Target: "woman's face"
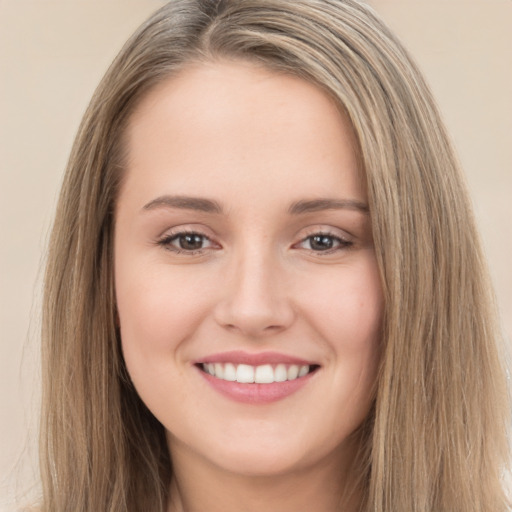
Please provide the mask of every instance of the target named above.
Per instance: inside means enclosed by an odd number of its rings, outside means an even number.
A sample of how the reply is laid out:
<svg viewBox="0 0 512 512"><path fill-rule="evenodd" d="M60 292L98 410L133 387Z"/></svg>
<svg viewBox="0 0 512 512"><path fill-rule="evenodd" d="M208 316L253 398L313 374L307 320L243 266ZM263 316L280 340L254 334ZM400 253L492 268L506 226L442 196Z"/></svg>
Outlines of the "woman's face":
<svg viewBox="0 0 512 512"><path fill-rule="evenodd" d="M355 141L347 120L339 113L331 100L318 88L295 77L281 75L246 63L219 62L192 66L159 85L142 102L131 119L126 138L129 150L126 173L116 209L115 250L115 282L123 351L128 371L142 400L164 426L175 465L188 460L243 474L280 474L321 464L342 464L348 456L347 438L361 423L370 409L378 359L383 300L373 244L365 189L354 150Z"/></svg>

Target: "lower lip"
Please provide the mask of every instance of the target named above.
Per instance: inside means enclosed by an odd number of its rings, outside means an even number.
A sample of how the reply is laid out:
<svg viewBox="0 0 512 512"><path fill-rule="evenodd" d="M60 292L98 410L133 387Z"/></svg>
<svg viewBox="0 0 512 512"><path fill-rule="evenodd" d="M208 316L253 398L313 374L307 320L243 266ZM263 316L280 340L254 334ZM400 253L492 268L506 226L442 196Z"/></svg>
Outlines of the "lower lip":
<svg viewBox="0 0 512 512"><path fill-rule="evenodd" d="M253 383L241 383L234 381L228 381L214 377L198 368L197 369L210 386L223 395L235 401L252 404L262 404L275 402L285 398L291 395L299 390L308 383L316 371L312 372L305 376L289 381L269 383L265 384Z"/></svg>

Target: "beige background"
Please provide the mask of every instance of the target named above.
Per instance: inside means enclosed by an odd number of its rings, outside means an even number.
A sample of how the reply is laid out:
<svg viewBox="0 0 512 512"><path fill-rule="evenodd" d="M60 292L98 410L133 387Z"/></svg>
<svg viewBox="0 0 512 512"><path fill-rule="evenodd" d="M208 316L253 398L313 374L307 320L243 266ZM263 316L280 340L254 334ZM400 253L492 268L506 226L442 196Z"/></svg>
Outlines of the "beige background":
<svg viewBox="0 0 512 512"><path fill-rule="evenodd" d="M0 405L0 511L13 510L12 498L28 489L35 477L37 410L39 388L38 341L41 277L45 246L61 177L77 125L96 84L125 39L148 14L164 2L160 0L0 0ZM512 0L372 0L372 4L398 33L424 70L438 99L466 171L491 268L507 337L512 337L512 56Z"/></svg>

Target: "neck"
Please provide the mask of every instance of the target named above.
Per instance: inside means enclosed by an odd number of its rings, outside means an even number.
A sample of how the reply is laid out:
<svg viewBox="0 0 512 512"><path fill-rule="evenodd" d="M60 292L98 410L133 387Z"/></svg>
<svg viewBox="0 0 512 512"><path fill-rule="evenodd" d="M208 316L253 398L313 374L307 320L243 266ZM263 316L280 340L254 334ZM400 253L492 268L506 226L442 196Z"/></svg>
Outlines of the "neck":
<svg viewBox="0 0 512 512"><path fill-rule="evenodd" d="M319 512L358 512L361 501L361 493L354 490L354 479L348 478L351 474L349 465L341 465L338 457L320 461L314 466L281 474L261 476L235 474L213 465L197 456L186 453L187 449L183 447L174 447L172 455L173 463L173 476L170 489L168 512L201 512L205 510L212 512L259 512L263 511L296 512L305 510Z"/></svg>

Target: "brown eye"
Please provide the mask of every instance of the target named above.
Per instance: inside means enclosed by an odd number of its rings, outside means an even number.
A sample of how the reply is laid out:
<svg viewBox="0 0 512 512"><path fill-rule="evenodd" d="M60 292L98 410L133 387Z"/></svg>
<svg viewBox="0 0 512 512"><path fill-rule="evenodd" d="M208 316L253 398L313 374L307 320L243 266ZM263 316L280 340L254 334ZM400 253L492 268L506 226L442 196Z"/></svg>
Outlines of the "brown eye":
<svg viewBox="0 0 512 512"><path fill-rule="evenodd" d="M177 253L192 254L200 252L212 248L215 244L205 235L199 233L189 232L179 232L181 233L171 234L166 236L162 239L158 241L158 244L169 250Z"/></svg>
<svg viewBox="0 0 512 512"><path fill-rule="evenodd" d="M328 233L318 233L307 237L300 242L299 246L310 251L318 253L328 253L346 249L352 246L352 242Z"/></svg>
<svg viewBox="0 0 512 512"><path fill-rule="evenodd" d="M184 234L176 236L176 241L177 241L180 249L187 250L197 250L202 249L205 237L201 235L193 233L194 234Z"/></svg>
<svg viewBox="0 0 512 512"><path fill-rule="evenodd" d="M322 251L332 249L335 243L334 237L326 235L317 235L310 237L310 246L312 250L318 251Z"/></svg>

